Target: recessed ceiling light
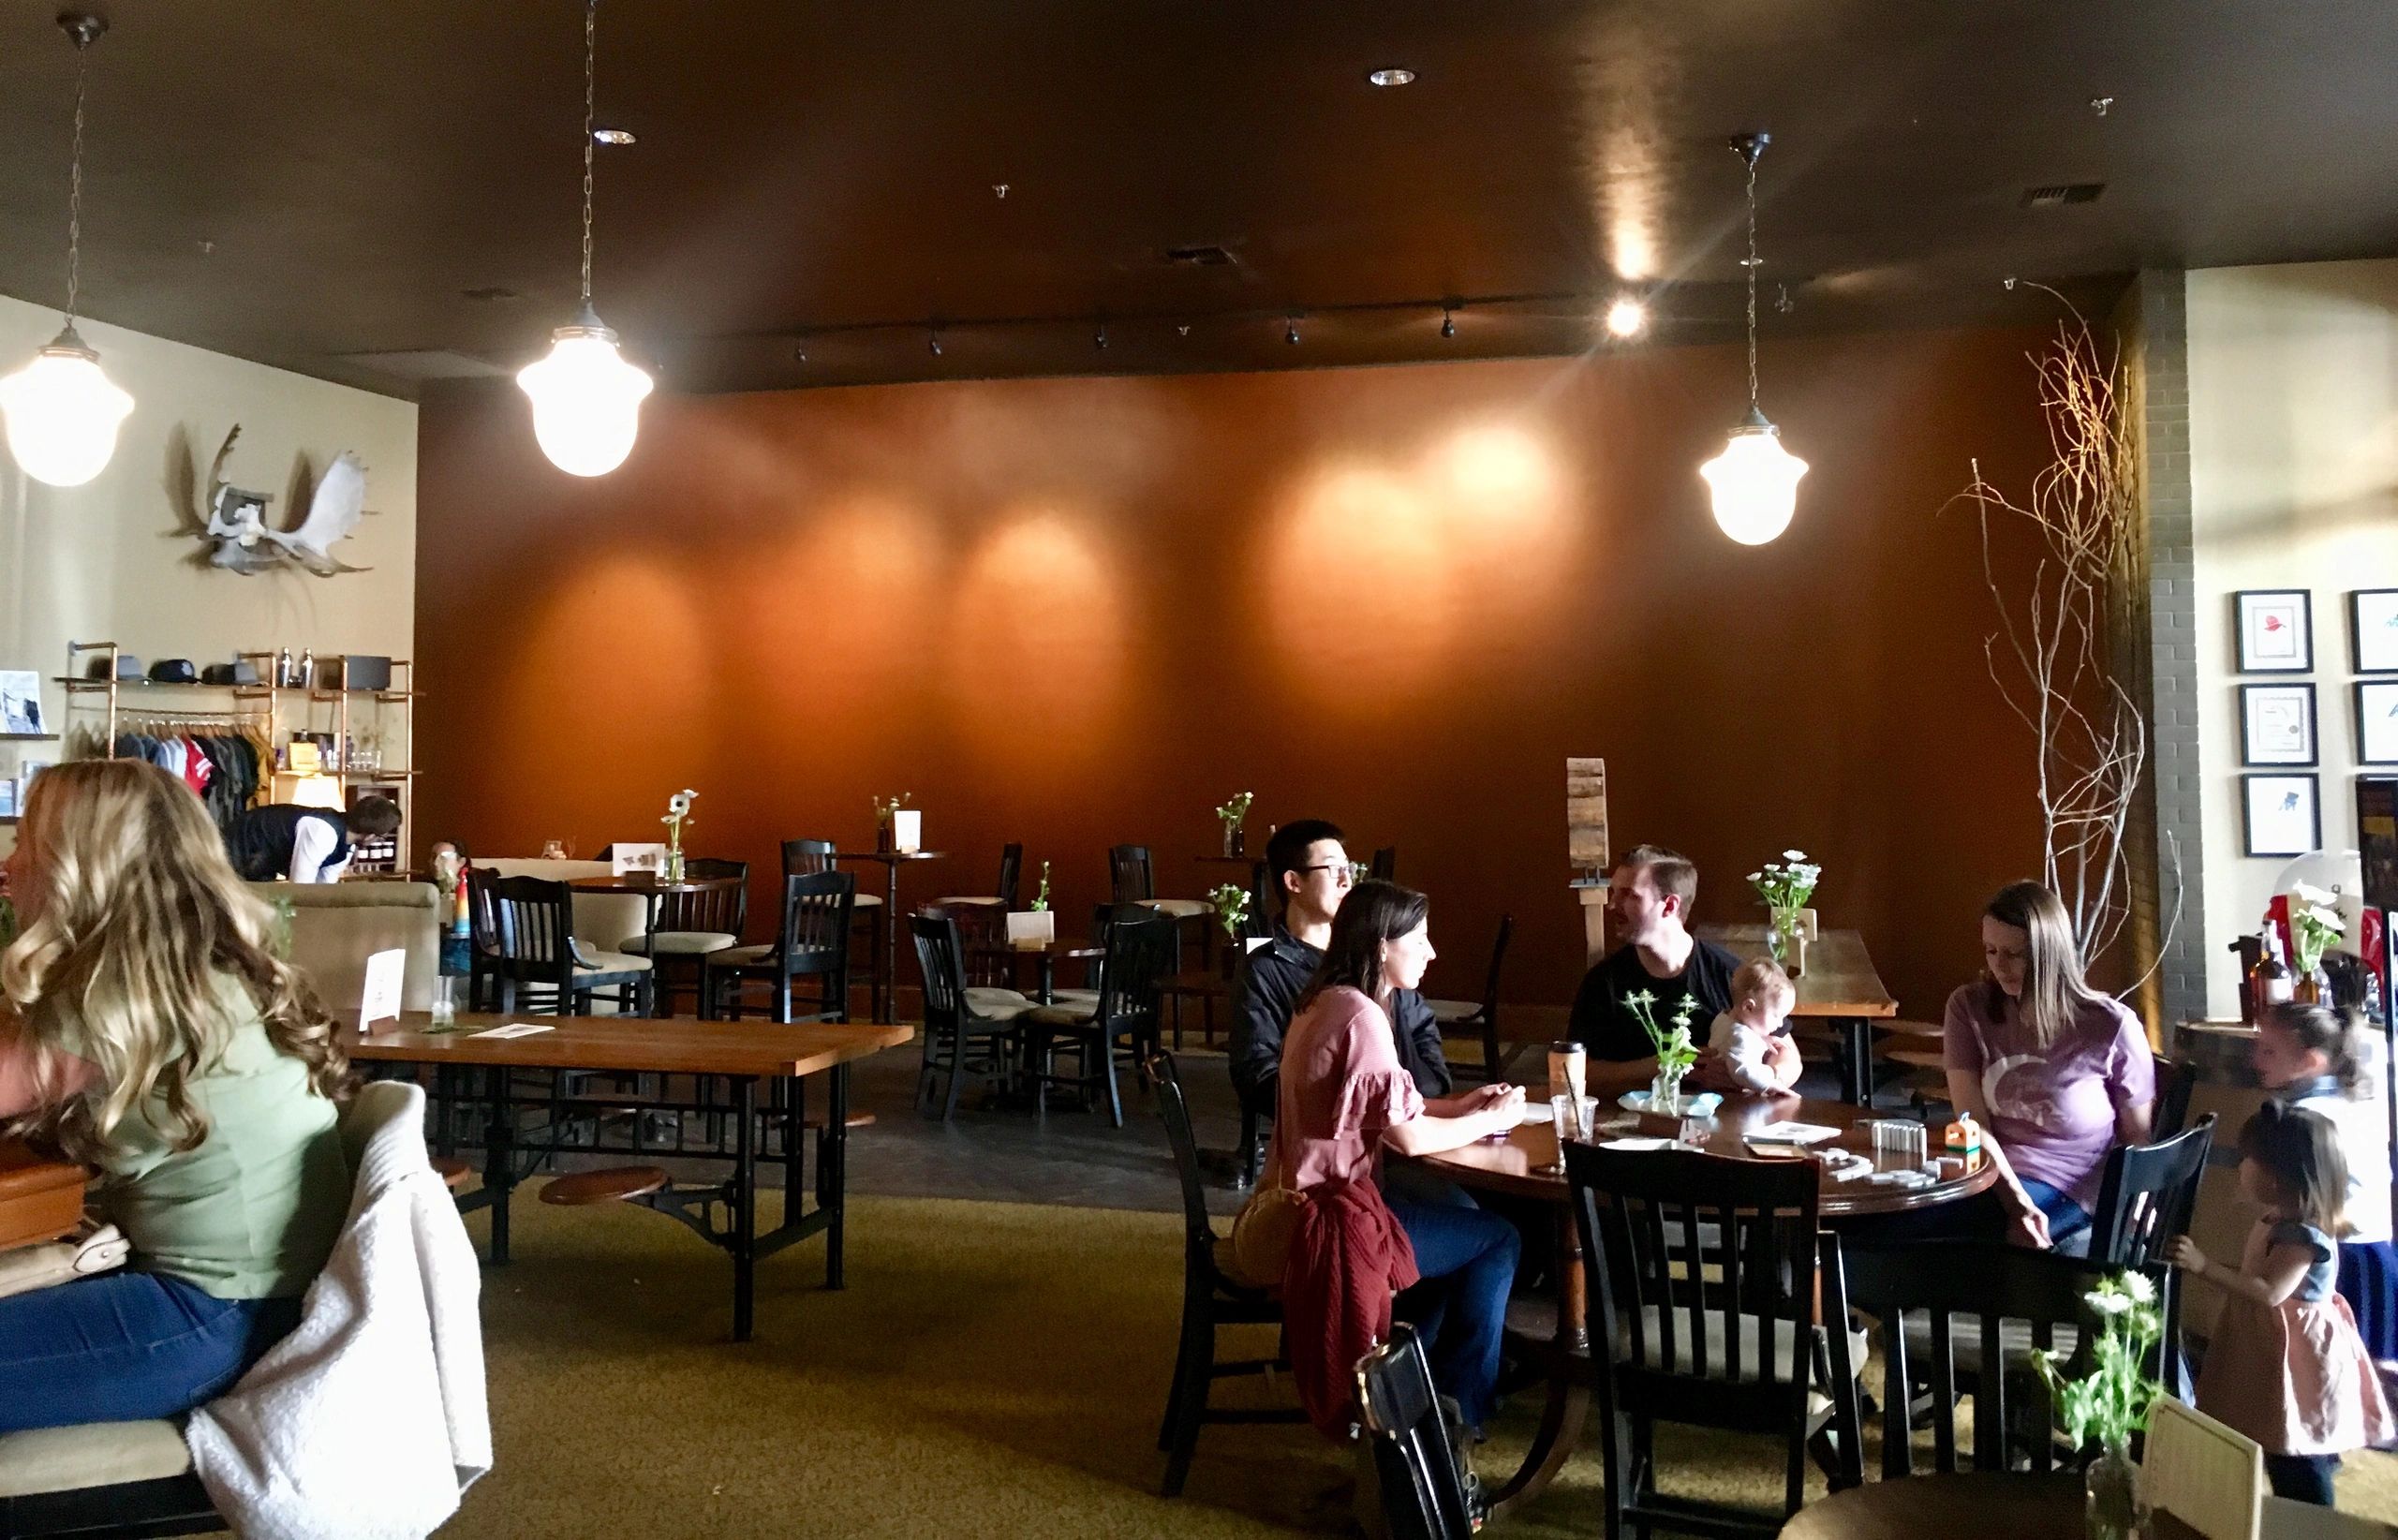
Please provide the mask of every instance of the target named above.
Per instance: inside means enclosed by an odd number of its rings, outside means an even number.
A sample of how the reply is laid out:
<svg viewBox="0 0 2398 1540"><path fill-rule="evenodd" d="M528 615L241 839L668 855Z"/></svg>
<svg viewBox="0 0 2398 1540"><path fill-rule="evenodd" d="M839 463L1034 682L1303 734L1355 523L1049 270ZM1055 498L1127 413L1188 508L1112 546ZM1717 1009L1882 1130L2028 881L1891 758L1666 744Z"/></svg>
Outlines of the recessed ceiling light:
<svg viewBox="0 0 2398 1540"><path fill-rule="evenodd" d="M1606 315L1605 323L1609 333L1620 338L1635 337L1644 332L1648 323L1648 314L1644 304L1629 295L1617 298L1610 305Z"/></svg>
<svg viewBox="0 0 2398 1540"><path fill-rule="evenodd" d="M630 145L637 142L635 134L629 130L613 127L600 127L593 130L593 139L600 143L609 145Z"/></svg>
<svg viewBox="0 0 2398 1540"><path fill-rule="evenodd" d="M1379 87L1402 86L1412 82L1417 78L1414 71L1402 67L1385 67L1373 70L1368 76L1369 82Z"/></svg>

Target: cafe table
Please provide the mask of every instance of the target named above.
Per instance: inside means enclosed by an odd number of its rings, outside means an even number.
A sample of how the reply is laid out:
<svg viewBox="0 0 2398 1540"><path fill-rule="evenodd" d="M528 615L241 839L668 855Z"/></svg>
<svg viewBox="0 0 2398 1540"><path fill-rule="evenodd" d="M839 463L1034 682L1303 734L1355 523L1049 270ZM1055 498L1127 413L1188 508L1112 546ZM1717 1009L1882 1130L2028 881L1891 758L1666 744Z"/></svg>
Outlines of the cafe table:
<svg viewBox="0 0 2398 1540"><path fill-rule="evenodd" d="M884 944L875 1013L877 1021L887 1024L893 1021L899 932L898 877L902 864L945 858L946 851L918 850L836 851L835 860L881 863L885 868L883 914Z"/></svg>
<svg viewBox="0 0 2398 1540"><path fill-rule="evenodd" d="M0 1141L0 1251L53 1241L73 1233L81 1222L88 1173L81 1165L40 1156L20 1141Z"/></svg>
<svg viewBox="0 0 2398 1540"><path fill-rule="evenodd" d="M996 941L971 949L978 957L1006 961L1011 981L1021 976L1014 971L1015 963L1026 958L1035 961L1037 972L1037 1002L1044 1005L1055 1003L1055 966L1059 959L1088 961L1104 955L1104 946L1082 938L1050 938Z"/></svg>
<svg viewBox="0 0 2398 1540"><path fill-rule="evenodd" d="M614 1153L643 1160L731 1161L724 1180L672 1183L661 1191L629 1200L673 1217L732 1257L733 1338L745 1341L751 1334L755 1263L800 1240L826 1236L826 1287L842 1287L849 1065L913 1039L910 1027L869 1024L726 1022L630 1016L546 1017L461 1013L451 1029L436 1029L423 1013L408 1013L361 1035L352 1011L342 1031L344 1050L359 1063L427 1065L466 1074L435 1076L436 1129L446 1128L451 1104L481 1103L487 1114L481 1190L459 1197L460 1210L490 1209L489 1261L502 1266L509 1261L511 1195L523 1176L555 1154ZM553 1081L519 1088L519 1072L579 1072L690 1077L690 1096L631 1097L611 1090L601 1104L560 1098ZM783 1165L783 1223L762 1236L755 1231L759 1170L770 1158ZM821 1074L828 1091L817 1144L814 1205L806 1205L807 1081ZM731 1121L734 1147L728 1157L716 1138L695 1148L683 1137L688 1126ZM602 1110L634 1109L629 1143L601 1143ZM644 1140L648 1114L675 1114L675 1143ZM590 1144L560 1143L572 1118L588 1111L596 1128ZM545 1140L519 1139L518 1111L540 1114L547 1130ZM497 1037L493 1029L515 1026L540 1029ZM480 1091L458 1090L460 1079L470 1085L480 1071ZM713 1095L719 1082L731 1086L728 1102Z"/></svg>
<svg viewBox="0 0 2398 1540"><path fill-rule="evenodd" d="M1558 1296L1552 1319L1518 1307L1511 1311L1510 1332L1531 1358L1548 1367L1548 1396L1538 1430L1520 1468L1493 1493L1494 1516L1510 1512L1544 1492L1576 1447L1587 1410L1588 1303L1581 1244L1572 1215L1553 1125L1543 1121L1523 1123L1505 1140L1484 1141L1436 1154L1409 1158L1425 1170L1470 1190L1502 1193L1551 1206L1556 1239ZM1848 1103L1736 1092L1725 1097L1710 1118L1692 1118L1628 1113L1602 1098L1596 1111L1597 1138L1679 1136L1687 1123L1700 1132L1694 1148L1712 1155L1744 1159L1792 1160L1795 1147L1751 1145L1749 1135L1769 1123L1785 1121L1837 1128L1840 1134L1805 1150L1843 1149L1869 1158L1877 1172L1902 1169L1915 1162L1873 1149L1872 1123L1890 1119ZM1875 1183L1868 1174L1842 1181L1826 1170L1819 1196L1819 1219L1826 1223L1919 1209L1958 1201L1988 1190L1996 1180L1995 1165L1979 1161L1962 1174L1915 1188Z"/></svg>
<svg viewBox="0 0 2398 1540"><path fill-rule="evenodd" d="M644 932L654 974L659 963L656 943L659 905L663 896L728 890L743 885L742 878L687 878L670 882L655 872L637 870L605 876L596 876L570 880L570 891L597 894L625 894L642 896L644 902ZM658 985L664 981L654 977L652 992L653 1012L664 1008L665 994Z"/></svg>
<svg viewBox="0 0 2398 1540"><path fill-rule="evenodd" d="M1780 1532L1781 1540L1933 1540L1937 1537L2000 1535L2011 1540L2081 1540L2085 1533L2083 1484L2078 1472L2042 1473L1978 1473L1919 1475L1868 1483L1813 1503L1792 1518ZM2259 1540L2366 1540L2391 1535L2391 1527L2329 1509L2268 1495L2263 1496ZM2153 1518L2154 1540L2177 1540L2198 1533L2169 1514Z"/></svg>
<svg viewBox="0 0 2398 1540"><path fill-rule="evenodd" d="M1872 1022L1896 1016L1898 1004L1878 976L1859 931L1825 929L1806 944L1802 970L1792 979L1798 996L1790 1015L1793 1020L1821 1025L1834 1034L1844 1098L1861 1107L1872 1101ZM1769 955L1769 927L1761 925L1701 925L1694 934L1726 949L1743 961ZM1707 1024L1694 1023L1694 1032L1703 1034Z"/></svg>

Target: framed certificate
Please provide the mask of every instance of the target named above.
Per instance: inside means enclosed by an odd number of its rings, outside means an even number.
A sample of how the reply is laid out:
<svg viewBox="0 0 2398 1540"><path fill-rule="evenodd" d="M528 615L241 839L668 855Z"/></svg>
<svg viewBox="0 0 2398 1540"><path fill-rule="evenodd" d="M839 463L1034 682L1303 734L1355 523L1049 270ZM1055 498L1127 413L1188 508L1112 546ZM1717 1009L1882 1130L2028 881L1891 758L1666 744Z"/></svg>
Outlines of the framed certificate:
<svg viewBox="0 0 2398 1540"><path fill-rule="evenodd" d="M2234 593L2238 673L2311 673L2313 666L2310 594L2304 589L2242 590Z"/></svg>
<svg viewBox="0 0 2398 1540"><path fill-rule="evenodd" d="M2316 722L2316 686L2310 682L2241 685L2242 755L2243 765L2313 767L2318 764Z"/></svg>

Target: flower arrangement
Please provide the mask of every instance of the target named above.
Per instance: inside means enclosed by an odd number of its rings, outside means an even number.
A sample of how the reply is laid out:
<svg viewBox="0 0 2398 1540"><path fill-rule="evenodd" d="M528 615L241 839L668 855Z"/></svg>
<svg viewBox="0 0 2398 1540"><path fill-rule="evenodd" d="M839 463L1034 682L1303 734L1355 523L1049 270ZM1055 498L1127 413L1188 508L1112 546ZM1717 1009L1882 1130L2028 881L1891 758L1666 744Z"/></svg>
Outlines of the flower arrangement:
<svg viewBox="0 0 2398 1540"><path fill-rule="evenodd" d="M1240 937L1248 916L1251 896L1247 889L1237 884L1222 883L1211 890L1208 896L1228 939L1236 941Z"/></svg>
<svg viewBox="0 0 2398 1540"><path fill-rule="evenodd" d="M1748 875L1748 880L1759 894L1773 919L1775 929L1787 930L1795 926L1799 913L1810 904L1821 875L1821 866L1809 861L1802 851L1793 849L1784 851L1782 861L1767 861L1760 869Z"/></svg>
<svg viewBox="0 0 2398 1540"><path fill-rule="evenodd" d="M683 825L691 818L691 807L698 793L692 789L685 789L670 797L667 811L661 821L667 827L669 836L664 880L669 882L680 882L684 873L682 844Z"/></svg>
<svg viewBox="0 0 2398 1540"><path fill-rule="evenodd" d="M2033 1354L2033 1365L2050 1392L2059 1424L2077 1446L2095 1442L2113 1451L2124 1447L2132 1434L2145 1428L2151 1404L2162 1387L2145 1373L2143 1364L2163 1332L2154 1286L2147 1275L2127 1271L2100 1281L2083 1299L2099 1323L2089 1370L2079 1380L2067 1380L2058 1371L2065 1355L2053 1351Z"/></svg>
<svg viewBox="0 0 2398 1540"><path fill-rule="evenodd" d="M1653 1047L1658 1062L1658 1078L1662 1081L1678 1081L1686 1075L1696 1060L1697 1051L1689 1029L1695 1004L1687 995L1672 1016L1670 1030L1660 1027L1654 1015L1655 996L1652 991L1645 990L1624 997L1624 1004L1643 1028Z"/></svg>
<svg viewBox="0 0 2398 1540"><path fill-rule="evenodd" d="M2337 895L2301 881L2293 885L2288 908L2294 968L2300 978L2311 977L2320 965L2323 956L2345 933L2345 922L2336 908Z"/></svg>
<svg viewBox="0 0 2398 1540"><path fill-rule="evenodd" d="M1214 809L1215 815L1230 828L1238 826L1243 823L1254 798L1254 792L1243 792L1232 797L1224 804Z"/></svg>
<svg viewBox="0 0 2398 1540"><path fill-rule="evenodd" d="M903 792L891 798L872 797L870 801L875 809L878 825L886 828L891 826L897 811L912 805L912 792Z"/></svg>
<svg viewBox="0 0 2398 1540"><path fill-rule="evenodd" d="M1370 866L1367 863L1353 861L1349 864L1353 885L1365 882L1370 879Z"/></svg>
<svg viewBox="0 0 2398 1540"><path fill-rule="evenodd" d="M1038 890L1029 906L1029 911L1035 912L1046 911L1050 906L1050 879L1051 862L1043 860Z"/></svg>

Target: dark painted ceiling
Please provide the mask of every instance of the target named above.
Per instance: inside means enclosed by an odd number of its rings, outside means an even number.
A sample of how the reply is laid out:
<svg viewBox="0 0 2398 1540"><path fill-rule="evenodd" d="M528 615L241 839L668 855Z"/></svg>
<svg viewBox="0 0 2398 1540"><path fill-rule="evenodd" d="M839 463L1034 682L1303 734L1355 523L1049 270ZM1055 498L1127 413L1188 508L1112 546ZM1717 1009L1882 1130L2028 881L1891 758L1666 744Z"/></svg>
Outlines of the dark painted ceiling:
<svg viewBox="0 0 2398 1540"><path fill-rule="evenodd" d="M2139 264L2202 266L2398 253L2398 113L2391 108L2398 19L2385 0L604 0L598 115L641 141L600 152L598 296L602 314L674 388L714 389L1017 373L1148 372L1581 350L1622 268L1652 285L1663 338L1737 337L1740 167L1724 141L1745 127L1774 133L1761 173L1768 333L2033 318L1999 277L2021 273L2094 293ZM574 307L582 18L575 0L118 0L93 61L83 276L90 315L190 343L397 393L529 361ZM0 292L50 304L61 296L72 50L37 0L0 7ZM2027 187L2095 182L2095 202L2027 209ZM1163 251L1200 243L1227 248L1229 266L1177 266ZM1414 84L1378 90L1366 73L1389 65L1417 71ZM1464 298L1454 339L1440 336L1442 298Z"/></svg>

